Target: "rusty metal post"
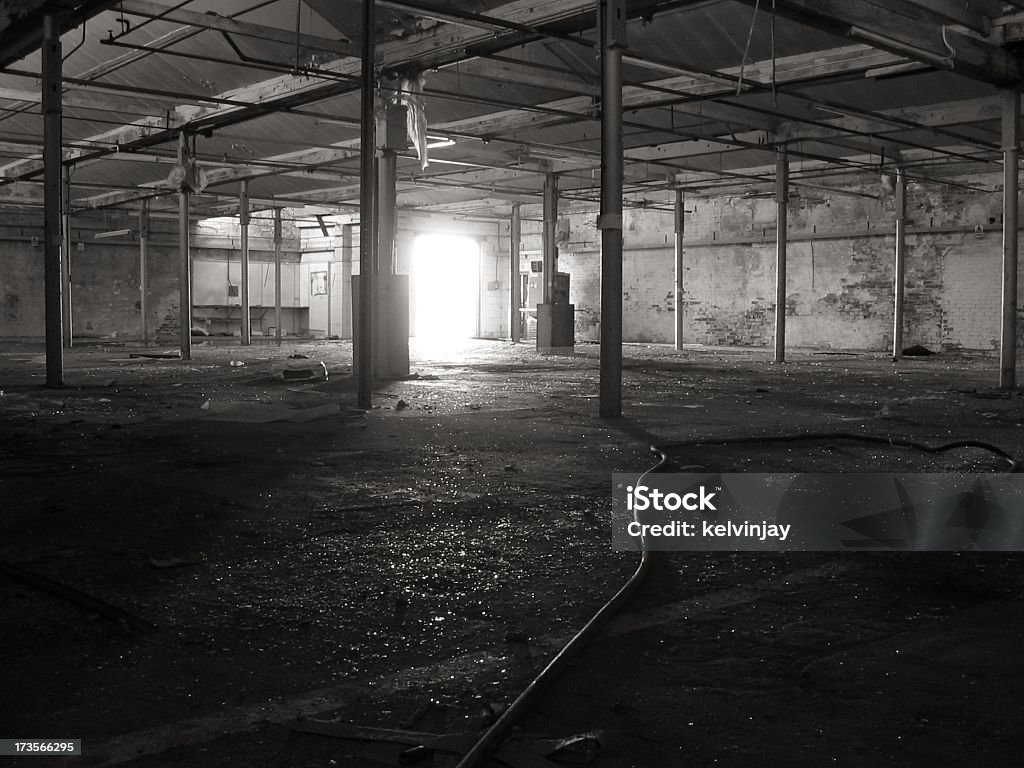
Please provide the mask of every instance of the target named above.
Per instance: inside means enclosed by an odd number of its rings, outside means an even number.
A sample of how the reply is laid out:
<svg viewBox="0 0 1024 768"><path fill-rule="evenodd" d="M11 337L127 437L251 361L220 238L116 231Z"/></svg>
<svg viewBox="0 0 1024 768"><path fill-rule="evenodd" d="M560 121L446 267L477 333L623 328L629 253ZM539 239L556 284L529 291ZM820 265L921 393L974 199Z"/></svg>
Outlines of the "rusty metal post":
<svg viewBox="0 0 1024 768"><path fill-rule="evenodd" d="M46 385L52 387L60 387L64 385L62 274L62 55L59 25L53 13L43 17L42 75L43 79L42 88L44 183L44 236L43 240L45 341L46 361Z"/></svg>
<svg viewBox="0 0 1024 768"><path fill-rule="evenodd" d="M1011 389L1016 387L1016 367L1018 280L1018 172L1020 136L1020 93L1017 87L1003 91L1002 130L1002 140L1004 175L1003 208L1003 251L1000 368L1000 388Z"/></svg>
<svg viewBox="0 0 1024 768"><path fill-rule="evenodd" d="M783 149L778 151L776 161L777 249L775 331L775 363L785 363L786 326L788 214L788 182L789 170L787 152Z"/></svg>
<svg viewBox="0 0 1024 768"><path fill-rule="evenodd" d="M893 360L897 361L901 357L904 344L903 324L904 316L906 253L906 184L904 170L897 169L895 189L895 242L893 343Z"/></svg>

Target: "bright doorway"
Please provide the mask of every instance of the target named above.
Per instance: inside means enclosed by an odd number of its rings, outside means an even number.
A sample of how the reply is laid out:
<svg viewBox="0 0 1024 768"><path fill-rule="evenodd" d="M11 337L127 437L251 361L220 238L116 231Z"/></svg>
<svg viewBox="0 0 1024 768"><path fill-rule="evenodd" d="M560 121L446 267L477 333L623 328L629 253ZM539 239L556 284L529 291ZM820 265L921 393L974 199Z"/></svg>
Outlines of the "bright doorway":
<svg viewBox="0 0 1024 768"><path fill-rule="evenodd" d="M427 234L417 237L414 244L412 265L413 321L412 334L418 339L432 344L445 343L476 337L479 331L480 271L480 248L478 242L470 237L453 235Z"/></svg>

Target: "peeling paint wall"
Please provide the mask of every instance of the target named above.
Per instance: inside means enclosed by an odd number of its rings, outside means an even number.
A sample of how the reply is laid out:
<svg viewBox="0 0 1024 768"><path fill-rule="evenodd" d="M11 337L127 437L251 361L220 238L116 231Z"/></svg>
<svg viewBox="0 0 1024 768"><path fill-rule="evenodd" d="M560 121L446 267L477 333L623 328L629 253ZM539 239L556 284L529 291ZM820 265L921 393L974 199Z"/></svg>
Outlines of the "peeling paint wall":
<svg viewBox="0 0 1024 768"><path fill-rule="evenodd" d="M895 236L893 188L874 180L846 188L846 193L794 187L789 204L789 241L787 263L787 344L794 347L889 350L892 344ZM1001 285L1001 180L995 175L965 179L970 186L994 191L912 183L908 185L904 336L905 346L920 344L930 348L992 350L998 346ZM774 343L776 205L772 196L725 196L685 200L684 271L684 342L728 346L768 346ZM671 211L632 208L624 215L623 313L625 341L672 343L675 328L673 223ZM597 340L600 305L600 239L594 211L562 211L570 222L570 240L559 253L559 270L571 273L571 298L576 307L577 340ZM541 249L539 223L524 231L524 248Z"/></svg>
<svg viewBox="0 0 1024 768"><path fill-rule="evenodd" d="M795 187L791 196L787 288L787 343L794 347L889 350L893 333L894 203L892 189L875 179L845 188L847 193ZM931 348L991 350L998 346L1001 286L1001 178L995 174L964 179L965 187L909 184L904 344L922 344ZM685 200L684 343L767 347L774 342L776 205L770 196L732 196ZM94 232L135 226L132 214L84 214L75 218L73 259L75 336L138 338L140 329L138 285L138 243L93 239ZM627 209L624 214L624 340L671 343L675 329L673 212L649 207ZM30 239L43 237L39 216L12 214L0 228L0 336L43 336L42 249ZM461 222L405 216L400 224L399 271L407 270L409 244L417 232L441 231L471 234L481 243L479 334L486 338L506 338L509 332L508 222ZM571 275L570 300L575 306L576 339L599 340L600 294L600 239L594 210L565 206L561 215L569 221L569 241L560 248L558 269ZM167 338L177 335L177 245L175 220L154 219L150 251L150 326ZM205 232L193 241L195 258L237 262L237 229L226 223L221 231ZM538 206L524 206L522 269L540 258L541 228ZM347 314L351 298L340 288L331 316ZM251 235L258 256L266 224L255 220ZM298 232L285 233L296 241L284 249L298 260L300 247ZM326 244L340 253L340 232Z"/></svg>
<svg viewBox="0 0 1024 768"><path fill-rule="evenodd" d="M136 212L77 213L72 219L70 263L74 338L141 339L140 251ZM44 333L44 280L42 248L43 229L41 213L9 214L0 228L0 293L3 311L0 315L0 337L42 337ZM179 336L179 276L177 217L152 217L147 262L149 328L152 339L173 340ZM237 223L222 220L194 225L192 237L192 256L196 265L219 262L239 267L239 240ZM254 261L272 259L272 223L254 219L249 231ZM298 233L286 229L286 258L298 260ZM95 233L130 228L131 234L96 240ZM217 285L226 293L227 279Z"/></svg>

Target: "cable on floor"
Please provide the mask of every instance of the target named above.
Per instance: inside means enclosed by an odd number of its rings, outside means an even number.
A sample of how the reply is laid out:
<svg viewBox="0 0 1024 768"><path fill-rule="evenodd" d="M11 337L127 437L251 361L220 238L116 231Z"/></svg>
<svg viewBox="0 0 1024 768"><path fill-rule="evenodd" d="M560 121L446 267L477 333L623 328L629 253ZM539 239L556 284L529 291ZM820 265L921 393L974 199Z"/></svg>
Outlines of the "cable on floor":
<svg viewBox="0 0 1024 768"><path fill-rule="evenodd" d="M1012 473L1020 471L1021 462L999 447L987 442L969 439L956 441L935 446L905 438L844 432L825 432L823 433L800 433L784 435L773 435L749 437L713 438L702 438L664 443L657 446L652 446L652 450L661 451L694 446L719 445L764 444L783 442L798 442L840 440L846 440L886 445L892 447L910 448L932 454L938 454L961 448L976 448L990 452L1007 462L1007 472Z"/></svg>
<svg viewBox="0 0 1024 768"><path fill-rule="evenodd" d="M476 768L484 763L492 753L505 740L516 723L543 693L552 682L566 667L571 659L588 643L599 630L625 603L644 579L650 564L650 553L646 537L641 537L641 558L636 570L620 588L583 627L554 657L481 737L460 761L455 768ZM655 446L650 450L658 456L658 461L639 477L638 484L650 473L663 471L668 463L668 456Z"/></svg>

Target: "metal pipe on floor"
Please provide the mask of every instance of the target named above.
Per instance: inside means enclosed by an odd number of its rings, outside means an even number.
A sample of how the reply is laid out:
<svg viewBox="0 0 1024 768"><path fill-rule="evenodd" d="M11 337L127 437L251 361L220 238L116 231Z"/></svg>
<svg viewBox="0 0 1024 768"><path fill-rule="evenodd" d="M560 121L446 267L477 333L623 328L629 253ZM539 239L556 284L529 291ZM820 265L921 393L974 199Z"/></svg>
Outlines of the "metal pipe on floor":
<svg viewBox="0 0 1024 768"><path fill-rule="evenodd" d="M246 180L240 181L239 204L240 240L240 255L241 267L240 288L241 318L241 345L251 345L251 315L249 291L249 230L250 218L248 192L248 184Z"/></svg>
<svg viewBox="0 0 1024 768"><path fill-rule="evenodd" d="M684 246L683 242L685 229L683 199L683 190L680 188L675 190L674 214L675 230L675 349L679 351L683 350L684 334Z"/></svg>
<svg viewBox="0 0 1024 768"><path fill-rule="evenodd" d="M521 206L518 202L512 205L510 225L510 246L509 253L510 265L509 269L510 289L510 312L509 317L510 339L511 343L519 343L521 336L520 326L521 322L521 313L520 308L522 303L521 292L520 263L521 237Z"/></svg>
<svg viewBox="0 0 1024 768"><path fill-rule="evenodd" d="M362 0L362 55L360 163L360 259L358 343L355 365L357 380L357 406L364 409L372 408L373 354L373 330L372 326L374 286L375 250L377 231L374 220L375 196L375 73L374 69L375 49L375 3L371 0Z"/></svg>
<svg viewBox="0 0 1024 768"><path fill-rule="evenodd" d="M906 236L906 181L903 169L898 167L896 175L895 194L895 245L894 288L893 345L893 360L897 361L901 357L903 346L905 282Z"/></svg>
<svg viewBox="0 0 1024 768"><path fill-rule="evenodd" d="M66 348L71 348L73 344L73 320L71 290L71 220L70 185L71 165L63 165L62 172L61 207L62 211L61 279L62 293L62 323L63 343Z"/></svg>
<svg viewBox="0 0 1024 768"><path fill-rule="evenodd" d="M275 341L279 347L282 342L282 313L281 282L282 276L281 261L282 239L282 213L280 208L274 208L274 233L273 240L274 244L275 274Z"/></svg>
<svg viewBox="0 0 1024 768"><path fill-rule="evenodd" d="M140 268L139 286L140 294L140 313L142 338L144 343L149 342L148 313L148 242L150 231L150 219L149 215L150 203L148 199L142 201L140 205L139 220Z"/></svg>
<svg viewBox="0 0 1024 768"><path fill-rule="evenodd" d="M1002 139L1004 182L1003 199L1003 251L1000 368L999 387L1007 389L1016 388L1017 309L1018 299L1018 167L1020 151L1020 92L1016 87L1002 92Z"/></svg>
<svg viewBox="0 0 1024 768"><path fill-rule="evenodd" d="M62 49L58 24L54 14L46 14L43 19L42 71L42 100L44 147L44 236L43 240L46 373L46 385L52 387L61 387L64 383L63 337L61 200L62 192Z"/></svg>
<svg viewBox="0 0 1024 768"><path fill-rule="evenodd" d="M627 46L625 0L600 0L600 29L602 74L601 87L601 200L598 227L601 231L601 292L599 413L601 417L615 418L622 416L622 253L623 247L622 190L624 173L622 124L623 110L622 83L622 48Z"/></svg>
<svg viewBox="0 0 1024 768"><path fill-rule="evenodd" d="M189 227L189 193L183 185L179 193L179 305L180 327L180 353L183 360L191 359L192 293L191 288L191 265ZM186 134L183 132L179 134L178 159L180 165L184 166L188 158Z"/></svg>
<svg viewBox="0 0 1024 768"><path fill-rule="evenodd" d="M787 279L788 189L789 166L786 151L783 149L778 151L776 159L776 194L777 218L776 249L777 253L776 276L775 341L775 363L785 363Z"/></svg>

